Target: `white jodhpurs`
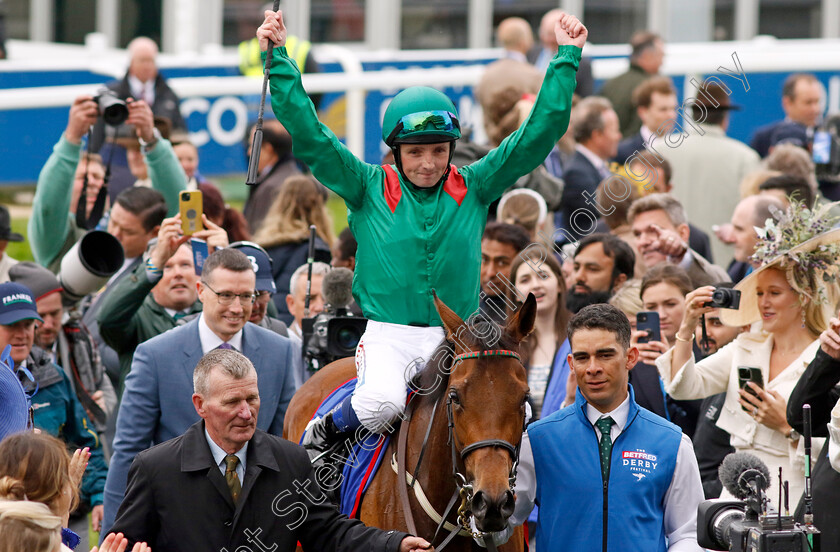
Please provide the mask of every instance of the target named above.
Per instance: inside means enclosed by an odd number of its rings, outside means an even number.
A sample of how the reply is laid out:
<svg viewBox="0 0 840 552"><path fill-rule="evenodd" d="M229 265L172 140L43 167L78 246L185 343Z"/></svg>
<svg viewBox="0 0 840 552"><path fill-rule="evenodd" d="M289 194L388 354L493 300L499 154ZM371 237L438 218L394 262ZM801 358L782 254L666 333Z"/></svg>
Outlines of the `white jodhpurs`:
<svg viewBox="0 0 840 552"><path fill-rule="evenodd" d="M368 321L366 330L357 346L355 360L358 380L350 403L360 422L371 432L380 433L391 430L391 425L404 413L407 396L407 382L424 367L444 337L443 327L418 327L372 321Z"/></svg>

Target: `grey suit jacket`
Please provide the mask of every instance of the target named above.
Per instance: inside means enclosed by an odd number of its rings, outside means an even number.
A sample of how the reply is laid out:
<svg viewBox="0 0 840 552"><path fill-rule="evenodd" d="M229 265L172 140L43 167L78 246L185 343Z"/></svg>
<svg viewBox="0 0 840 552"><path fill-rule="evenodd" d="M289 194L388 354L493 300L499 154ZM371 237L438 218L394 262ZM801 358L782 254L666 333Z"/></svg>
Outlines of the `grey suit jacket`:
<svg viewBox="0 0 840 552"><path fill-rule="evenodd" d="M135 353L130 372L127 377L117 420L117 428L105 491L105 518L103 522L103 536L111 526L125 491L126 479L131 462L138 453L155 445L179 436L200 419L192 403L193 386L192 379L194 368L203 355L198 330L199 319L195 319L186 325L174 328L139 345ZM261 401L257 428L281 437L285 412L296 389L293 365L293 350L289 339L247 322L243 332L242 351L256 367Z"/></svg>
<svg viewBox="0 0 840 552"><path fill-rule="evenodd" d="M731 279L725 269L711 263L696 252L690 249L692 258L692 262L687 271L687 273L695 289L702 286L709 285L713 285L723 282L730 282Z"/></svg>

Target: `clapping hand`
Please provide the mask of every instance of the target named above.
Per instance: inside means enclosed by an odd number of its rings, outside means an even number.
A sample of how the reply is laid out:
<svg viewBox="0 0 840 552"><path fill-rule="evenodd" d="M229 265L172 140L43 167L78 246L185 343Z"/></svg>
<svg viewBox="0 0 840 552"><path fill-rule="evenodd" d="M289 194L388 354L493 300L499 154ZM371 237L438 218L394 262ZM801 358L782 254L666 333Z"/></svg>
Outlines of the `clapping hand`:
<svg viewBox="0 0 840 552"><path fill-rule="evenodd" d="M122 533L110 533L103 541L101 548L94 546L91 550L91 552L125 552L129 541ZM133 547L131 552L151 552L152 550L145 542L137 542Z"/></svg>

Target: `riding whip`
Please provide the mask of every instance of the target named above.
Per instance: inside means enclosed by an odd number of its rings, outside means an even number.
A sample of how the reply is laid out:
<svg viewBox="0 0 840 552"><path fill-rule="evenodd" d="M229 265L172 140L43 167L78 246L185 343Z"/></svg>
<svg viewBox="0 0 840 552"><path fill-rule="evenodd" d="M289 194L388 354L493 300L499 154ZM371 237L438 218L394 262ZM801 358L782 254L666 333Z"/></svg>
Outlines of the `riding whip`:
<svg viewBox="0 0 840 552"><path fill-rule="evenodd" d="M246 178L246 185L251 186L255 186L257 182L259 159L263 136L263 124L265 105L274 45L273 41L269 40L264 67L264 78L262 86L261 96L257 119L251 147L251 153L248 170ZM280 0L274 0L273 11L277 12L279 9Z"/></svg>
<svg viewBox="0 0 840 552"><path fill-rule="evenodd" d="M309 310L311 295L311 284L315 250L316 225L310 225L310 234L308 246L308 252L307 261L308 269L306 287L306 291L304 307L304 318L308 318L310 314ZM291 293L295 293L293 289Z"/></svg>

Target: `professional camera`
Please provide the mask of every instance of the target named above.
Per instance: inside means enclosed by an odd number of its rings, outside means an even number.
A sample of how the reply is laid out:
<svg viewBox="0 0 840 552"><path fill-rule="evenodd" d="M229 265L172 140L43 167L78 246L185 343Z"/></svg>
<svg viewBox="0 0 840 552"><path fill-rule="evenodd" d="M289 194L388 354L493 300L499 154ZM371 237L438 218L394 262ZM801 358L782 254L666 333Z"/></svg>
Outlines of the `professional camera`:
<svg viewBox="0 0 840 552"><path fill-rule="evenodd" d="M760 459L748 453L732 453L725 458L719 469L719 476L726 489L739 500L712 499L703 502L698 506L697 539L699 546L712 550L727 550L733 552L820 552L820 532L812 525L802 525L795 523L793 517L772 511L765 491L769 485L769 469Z"/></svg>
<svg viewBox="0 0 840 552"><path fill-rule="evenodd" d="M303 318L302 323L303 347L304 359L308 368L315 371L338 359L354 356L356 348L365 330L367 321L365 318L352 316L347 309L352 300L352 271L344 268L335 268L323 277L322 292L326 307L326 311L311 318Z"/></svg>
<svg viewBox="0 0 840 552"><path fill-rule="evenodd" d="M815 131L812 146L812 159L815 165L817 179L821 181L840 181L840 116L836 115L829 118Z"/></svg>
<svg viewBox="0 0 840 552"><path fill-rule="evenodd" d="M717 286L712 295L712 301L706 303L702 306L707 307L733 309L738 309L740 304L741 292L738 290L727 287Z"/></svg>
<svg viewBox="0 0 840 552"><path fill-rule="evenodd" d="M120 99L115 92L108 89L102 89L94 99L97 104L100 116L106 124L115 127L124 123L129 118L129 112L126 102Z"/></svg>
<svg viewBox="0 0 840 552"><path fill-rule="evenodd" d="M85 234L68 252L62 259L58 276L62 287L62 299L65 306L70 307L74 305L85 296L101 288L124 264L124 250L117 238L107 232L96 230L91 230Z"/></svg>

